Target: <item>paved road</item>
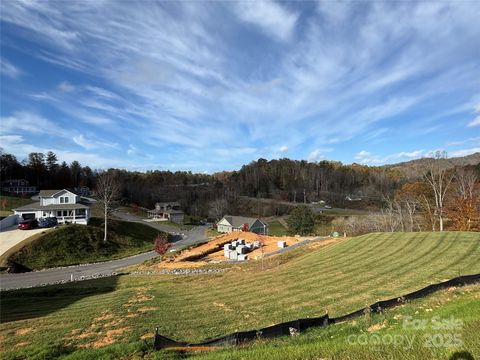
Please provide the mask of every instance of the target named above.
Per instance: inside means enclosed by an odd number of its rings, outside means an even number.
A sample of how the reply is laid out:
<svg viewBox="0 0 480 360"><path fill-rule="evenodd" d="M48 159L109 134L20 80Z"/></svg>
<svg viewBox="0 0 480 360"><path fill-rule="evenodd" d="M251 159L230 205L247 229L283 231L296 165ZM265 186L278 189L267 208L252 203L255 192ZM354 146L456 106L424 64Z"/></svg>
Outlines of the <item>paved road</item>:
<svg viewBox="0 0 480 360"><path fill-rule="evenodd" d="M43 284L52 283L70 280L72 275L74 279L79 279L82 277L89 277L97 275L111 274L125 267L141 263L146 260L153 258L158 255L153 251L126 258L93 264L81 265L62 268L56 268L27 273L13 274L4 274L0 275L0 289L5 290L9 289L39 286ZM206 226L200 226L184 232L184 235L176 235L176 240L171 248L178 249L194 244L202 242L206 240L205 234ZM140 222L160 230L166 231L166 226L156 223L151 223L143 221L139 218L133 215L129 214L116 213L115 215L120 218L127 221ZM172 232L172 228L168 227L168 232Z"/></svg>

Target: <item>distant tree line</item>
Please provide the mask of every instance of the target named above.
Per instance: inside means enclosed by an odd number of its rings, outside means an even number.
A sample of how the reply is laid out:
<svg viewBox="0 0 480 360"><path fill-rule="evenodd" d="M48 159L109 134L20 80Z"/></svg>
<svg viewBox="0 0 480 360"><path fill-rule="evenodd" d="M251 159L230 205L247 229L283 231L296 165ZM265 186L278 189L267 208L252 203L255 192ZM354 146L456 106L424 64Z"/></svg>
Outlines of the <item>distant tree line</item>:
<svg viewBox="0 0 480 360"><path fill-rule="evenodd" d="M402 231L441 230L445 228L478 229L480 165L449 166L445 154L437 154L436 159L423 159L407 168L387 166L372 167L358 164L347 165L332 161L311 162L286 159L270 160L260 159L242 167L239 171L222 172L211 174L200 174L187 171L153 171L141 172L113 169L109 169L120 184L119 197L123 203L152 209L156 201L178 201L189 215L217 218L226 213L259 216L284 215L292 210L291 203L307 203L322 200L335 207L357 207L374 211L379 217L374 221L364 220L367 224L345 224L341 226L351 229L355 227L375 231ZM24 160L18 161L15 156L1 152L1 179L23 178L42 189L48 189L84 186L94 189L98 178L104 171L94 170L75 161L69 164L58 162L56 153L32 153Z"/></svg>
<svg viewBox="0 0 480 360"><path fill-rule="evenodd" d="M29 181L30 185L36 186L40 189L73 188L71 187L86 186L92 188L95 183L95 179L98 174L92 170L89 166L82 166L78 161L74 161L68 164L64 161L60 163L59 162L56 154L51 151L45 154L37 152L30 153L26 159L20 161L13 155L2 152L0 154L0 162L1 166L0 175L2 181L10 179L25 179Z"/></svg>

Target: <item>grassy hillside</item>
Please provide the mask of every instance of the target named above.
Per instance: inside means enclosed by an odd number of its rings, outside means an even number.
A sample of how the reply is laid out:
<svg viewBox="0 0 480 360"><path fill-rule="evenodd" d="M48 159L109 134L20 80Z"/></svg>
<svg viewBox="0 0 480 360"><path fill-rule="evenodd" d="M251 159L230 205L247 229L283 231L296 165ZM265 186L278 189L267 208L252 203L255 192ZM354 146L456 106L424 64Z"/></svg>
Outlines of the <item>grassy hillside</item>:
<svg viewBox="0 0 480 360"><path fill-rule="evenodd" d="M3 195L0 195L0 216L7 216L13 213L12 209L20 207L35 202L29 197L25 197L5 195L1 194Z"/></svg>
<svg viewBox="0 0 480 360"><path fill-rule="evenodd" d="M455 353L468 352L476 360L480 355L480 285L462 287L439 292L424 299L417 300L404 306L389 310L382 314L367 315L352 321L323 328L312 329L297 337L285 337L271 341L261 341L241 347L203 353L192 357L197 360L229 359L256 360L281 359L348 359L352 360L401 359L447 359ZM462 322L458 329L436 329L435 323L453 318ZM414 329L411 325L412 319L428 324L425 329ZM394 338L398 345L375 345L376 341L387 343ZM163 358L172 351L163 351L155 354L154 358ZM458 340L458 346L446 346L452 337ZM434 343L441 346L428 347Z"/></svg>
<svg viewBox="0 0 480 360"><path fill-rule="evenodd" d="M231 271L221 274L198 276L127 276L45 288L16 291L3 294L0 333L5 349L13 349L3 357L11 359L14 355L47 353L62 354L73 352L74 358L113 357L130 356L143 350L142 339L150 339L156 325L163 335L182 340L195 341L240 330L253 329L296 318L322 315L327 311L333 317L358 309L377 300L401 295L432 283L464 274L480 273L480 238L478 233L377 233L349 239L327 246L307 251L300 249L266 260L264 272L256 262L232 267ZM311 354L316 347L312 347L303 354ZM107 346L100 351L96 347Z"/></svg>
<svg viewBox="0 0 480 360"><path fill-rule="evenodd" d="M31 269L40 269L50 267L62 266L106 260L124 257L153 249L154 241L158 231L144 224L113 220L109 222L109 230L107 243L103 243L103 221L98 218L92 218L88 226L71 224L64 226L38 237L19 251L11 256L10 260Z"/></svg>

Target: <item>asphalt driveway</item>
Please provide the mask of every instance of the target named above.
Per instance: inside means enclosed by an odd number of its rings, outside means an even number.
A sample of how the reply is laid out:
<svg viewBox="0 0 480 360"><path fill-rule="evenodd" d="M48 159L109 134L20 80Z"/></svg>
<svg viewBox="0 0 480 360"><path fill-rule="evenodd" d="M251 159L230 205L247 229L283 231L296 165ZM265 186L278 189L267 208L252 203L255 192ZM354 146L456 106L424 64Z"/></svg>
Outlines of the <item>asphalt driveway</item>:
<svg viewBox="0 0 480 360"><path fill-rule="evenodd" d="M7 252L11 248L24 240L38 233L45 231L45 229L20 230L18 230L16 226L12 226L1 230L0 235L0 256Z"/></svg>

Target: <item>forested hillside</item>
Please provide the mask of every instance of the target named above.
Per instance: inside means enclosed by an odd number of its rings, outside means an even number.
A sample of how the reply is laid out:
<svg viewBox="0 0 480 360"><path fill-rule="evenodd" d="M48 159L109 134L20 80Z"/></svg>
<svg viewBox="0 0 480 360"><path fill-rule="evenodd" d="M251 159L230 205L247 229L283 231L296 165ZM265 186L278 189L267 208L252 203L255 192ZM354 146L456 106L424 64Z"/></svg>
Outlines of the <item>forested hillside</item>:
<svg viewBox="0 0 480 360"><path fill-rule="evenodd" d="M285 202L308 203L322 200L336 207L354 207L373 210L384 210L392 221L387 225L382 225L381 230L409 230L434 229L439 216L451 209L462 209L469 214L477 210L478 184L480 177L480 153L461 158L448 159L444 154L439 154L438 159L421 159L402 164L374 167L357 164L346 165L333 161L310 162L286 159L270 160L260 159L243 166L240 170L210 174L196 174L189 172L154 171L138 172L112 169L122 189L121 202L151 208L158 201L179 201L186 212L195 216L204 216L226 212L237 213L252 206L244 203L250 198L257 198L278 200L278 205L249 210L249 214L263 216L283 214L291 210L280 205ZM70 164L58 163L56 155L51 152L47 154L33 153L21 163L11 154L1 154L1 179L24 178L40 189L87 186L94 190L97 176L103 171L94 170L75 161ZM440 204L436 203L435 193L426 178L428 173L442 175L449 192L443 196L450 201ZM456 222L464 222L460 229L467 230L471 227L471 215ZM422 225L413 218L419 214L423 215ZM474 192L469 197L465 186ZM469 176L473 178L473 184L468 184ZM393 221L393 213L399 219Z"/></svg>

